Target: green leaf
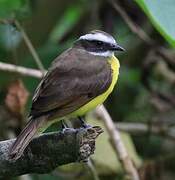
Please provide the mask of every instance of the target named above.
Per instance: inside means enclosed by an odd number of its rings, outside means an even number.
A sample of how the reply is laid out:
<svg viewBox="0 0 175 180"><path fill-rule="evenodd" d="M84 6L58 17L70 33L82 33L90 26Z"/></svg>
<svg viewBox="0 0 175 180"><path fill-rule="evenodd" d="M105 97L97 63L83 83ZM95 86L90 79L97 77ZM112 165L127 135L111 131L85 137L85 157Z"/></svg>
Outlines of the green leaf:
<svg viewBox="0 0 175 180"><path fill-rule="evenodd" d="M19 44L21 40L21 36L20 32L16 30L16 28L8 24L0 26L0 47L2 47L2 48L7 50L11 50L19 45Z"/></svg>
<svg viewBox="0 0 175 180"><path fill-rule="evenodd" d="M143 10L149 18L155 27L166 40L174 47L175 47L175 8L175 0L135 0L137 3Z"/></svg>
<svg viewBox="0 0 175 180"><path fill-rule="evenodd" d="M25 5L26 1L27 0L0 0L0 18L8 18L13 17L14 13L19 10L20 10L21 7Z"/></svg>
<svg viewBox="0 0 175 180"><path fill-rule="evenodd" d="M81 17L82 13L83 15L83 9L81 5L81 7L76 5L69 7L67 11L65 12L63 16L59 21L51 34L50 38L54 43L54 41L58 42L63 36L66 33L78 22Z"/></svg>
<svg viewBox="0 0 175 180"><path fill-rule="evenodd" d="M112 146L110 142L110 138L106 128L105 127L102 121L91 117L90 118L90 114L87 118L87 123L92 125L93 123L93 126L99 126L105 131L97 138L96 145L96 149L94 155L92 156L91 157L95 163L98 174L102 175L108 175L112 173L121 173L122 171L122 167L120 162L117 156L115 151ZM134 165L135 163L136 167L140 167L142 163L142 160L138 155L135 148L132 140L129 134L122 132L121 133L121 137L124 143L129 155L134 162Z"/></svg>

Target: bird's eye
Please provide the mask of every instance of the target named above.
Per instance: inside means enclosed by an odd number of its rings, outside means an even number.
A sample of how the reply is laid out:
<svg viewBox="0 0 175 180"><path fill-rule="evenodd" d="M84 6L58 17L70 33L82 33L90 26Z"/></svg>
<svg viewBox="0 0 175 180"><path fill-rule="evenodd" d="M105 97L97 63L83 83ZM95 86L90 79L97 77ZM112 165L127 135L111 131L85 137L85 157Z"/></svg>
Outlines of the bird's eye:
<svg viewBox="0 0 175 180"><path fill-rule="evenodd" d="M104 43L101 41L96 41L96 43L99 47L100 46Z"/></svg>
<svg viewBox="0 0 175 180"><path fill-rule="evenodd" d="M101 41L97 41L98 46L99 45L102 45L104 43Z"/></svg>

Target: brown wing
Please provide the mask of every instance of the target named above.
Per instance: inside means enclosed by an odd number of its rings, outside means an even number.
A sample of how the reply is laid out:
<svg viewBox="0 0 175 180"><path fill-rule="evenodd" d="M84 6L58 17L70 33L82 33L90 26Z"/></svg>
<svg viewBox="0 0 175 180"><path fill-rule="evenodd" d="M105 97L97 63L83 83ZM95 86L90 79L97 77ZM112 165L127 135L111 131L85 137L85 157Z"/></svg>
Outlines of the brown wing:
<svg viewBox="0 0 175 180"><path fill-rule="evenodd" d="M107 90L111 83L112 76L111 75L111 69L109 65L105 59L100 57L95 57L91 55L85 51L77 49L70 49L57 58L52 64L52 66L46 75L43 79L36 91L33 101L31 112L31 114L34 118L39 116L46 115L50 117L61 117L66 115L76 110L97 96L101 94Z"/></svg>

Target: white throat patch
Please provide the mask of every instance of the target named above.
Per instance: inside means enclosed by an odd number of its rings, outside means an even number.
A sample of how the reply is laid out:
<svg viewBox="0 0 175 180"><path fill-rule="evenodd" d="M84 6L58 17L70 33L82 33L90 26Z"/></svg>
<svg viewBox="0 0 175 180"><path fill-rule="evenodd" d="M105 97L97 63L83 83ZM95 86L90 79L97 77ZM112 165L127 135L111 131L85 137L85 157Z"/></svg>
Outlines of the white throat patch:
<svg viewBox="0 0 175 180"><path fill-rule="evenodd" d="M93 55L106 57L110 57L114 55L114 52L110 51L107 51L103 52L88 52Z"/></svg>
<svg viewBox="0 0 175 180"><path fill-rule="evenodd" d="M95 33L93 34L89 33L91 34L86 34L82 36L81 35L79 39L88 40L95 40L104 42L112 44L115 44L116 42L114 38L109 36L107 36L101 33Z"/></svg>

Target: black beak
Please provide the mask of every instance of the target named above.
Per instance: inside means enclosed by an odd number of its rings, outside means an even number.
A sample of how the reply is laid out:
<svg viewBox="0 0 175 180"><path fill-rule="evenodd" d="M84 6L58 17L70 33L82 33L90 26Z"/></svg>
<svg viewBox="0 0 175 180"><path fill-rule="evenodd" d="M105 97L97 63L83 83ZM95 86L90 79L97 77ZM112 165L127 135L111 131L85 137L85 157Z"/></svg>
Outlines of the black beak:
<svg viewBox="0 0 175 180"><path fill-rule="evenodd" d="M125 49L119 45L117 44L112 44L111 46L111 50L116 51L125 51Z"/></svg>

